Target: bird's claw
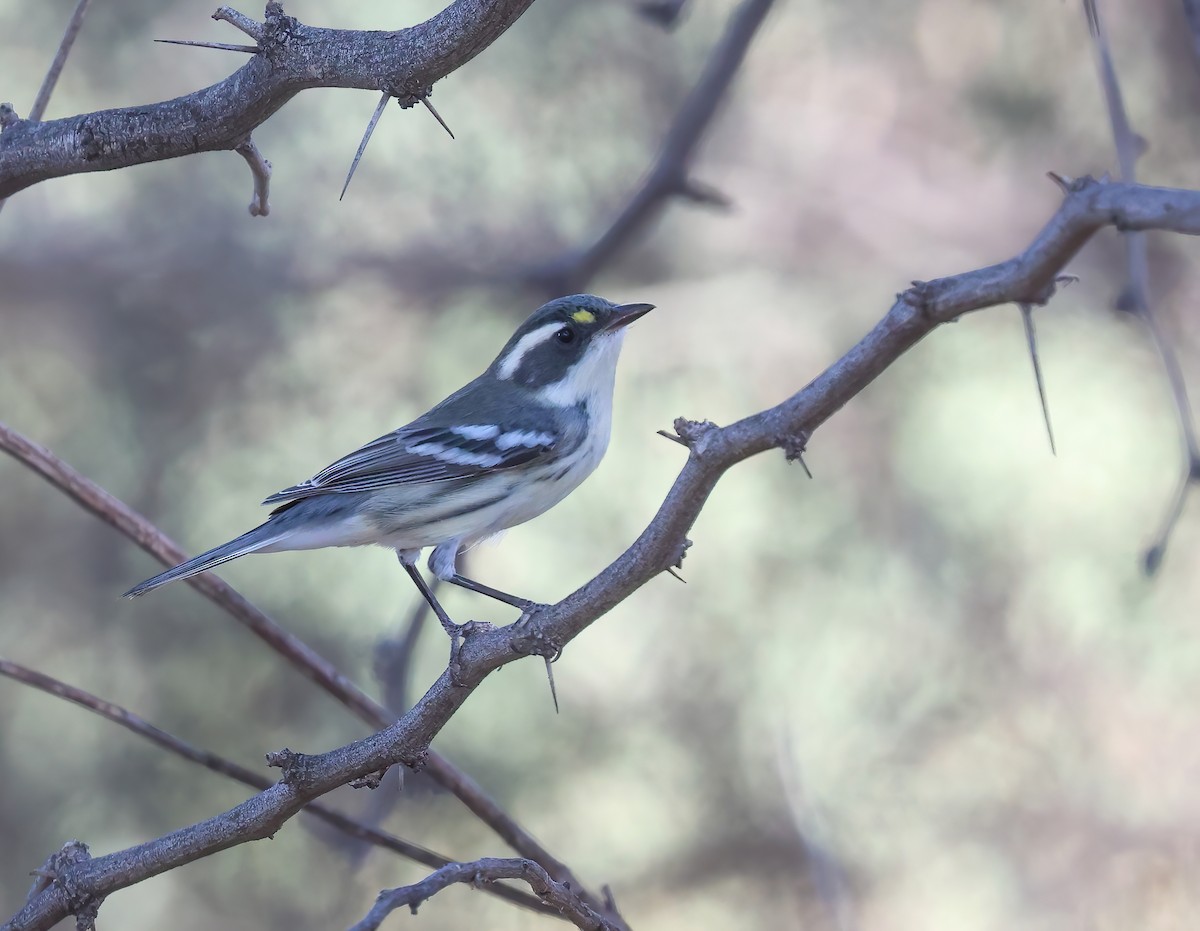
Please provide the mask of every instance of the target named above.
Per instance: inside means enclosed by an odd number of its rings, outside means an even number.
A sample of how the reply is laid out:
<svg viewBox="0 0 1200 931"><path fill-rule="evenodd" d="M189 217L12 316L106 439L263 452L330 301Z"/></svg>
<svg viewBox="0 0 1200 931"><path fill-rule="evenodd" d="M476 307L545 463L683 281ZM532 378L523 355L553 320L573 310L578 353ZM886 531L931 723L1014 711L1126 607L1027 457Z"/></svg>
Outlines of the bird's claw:
<svg viewBox="0 0 1200 931"><path fill-rule="evenodd" d="M457 687L465 684L461 676L460 656L462 645L469 636L490 630L495 627L492 623L484 621L469 621L461 624L451 623L444 626L451 639L449 671L452 684Z"/></svg>

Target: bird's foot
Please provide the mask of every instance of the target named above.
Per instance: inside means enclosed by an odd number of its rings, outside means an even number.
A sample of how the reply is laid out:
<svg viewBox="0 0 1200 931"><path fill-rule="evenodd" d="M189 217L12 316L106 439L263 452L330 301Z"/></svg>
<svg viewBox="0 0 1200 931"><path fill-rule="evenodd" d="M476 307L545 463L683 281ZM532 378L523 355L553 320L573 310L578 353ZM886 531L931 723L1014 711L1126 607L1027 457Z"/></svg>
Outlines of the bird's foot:
<svg viewBox="0 0 1200 931"><path fill-rule="evenodd" d="M461 675L460 655L462 646L466 639L471 635L493 629L494 625L489 622L479 621L471 621L461 624L451 622L442 624L451 639L450 661L448 667L452 684L456 686L462 686L464 682Z"/></svg>
<svg viewBox="0 0 1200 931"><path fill-rule="evenodd" d="M539 611L548 607L546 604L527 600L522 600L522 604L514 605L519 608L521 613L516 623L521 624L527 623L533 615Z"/></svg>

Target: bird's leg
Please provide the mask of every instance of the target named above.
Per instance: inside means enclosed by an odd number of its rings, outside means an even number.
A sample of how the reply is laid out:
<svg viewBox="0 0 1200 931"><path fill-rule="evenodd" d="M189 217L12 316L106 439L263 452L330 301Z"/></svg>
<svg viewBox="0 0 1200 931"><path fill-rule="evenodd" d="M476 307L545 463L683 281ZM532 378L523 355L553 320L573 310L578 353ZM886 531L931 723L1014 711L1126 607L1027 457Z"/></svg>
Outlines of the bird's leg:
<svg viewBox="0 0 1200 931"><path fill-rule="evenodd" d="M460 625L456 623L450 618L421 574L417 567L401 558L402 564L421 594L434 612L446 632L455 640L460 634Z"/></svg>
<svg viewBox="0 0 1200 931"><path fill-rule="evenodd" d="M436 597L416 566L406 559L403 554L398 554L401 563L420 592L432 609L451 640L449 668L452 681L456 684L461 684L459 673L459 655L464 634L479 627L478 623L457 624L449 616Z"/></svg>
<svg viewBox="0 0 1200 931"><path fill-rule="evenodd" d="M467 578L457 573L445 580L453 584L518 608L524 612L528 612L539 605L535 602L515 596Z"/></svg>

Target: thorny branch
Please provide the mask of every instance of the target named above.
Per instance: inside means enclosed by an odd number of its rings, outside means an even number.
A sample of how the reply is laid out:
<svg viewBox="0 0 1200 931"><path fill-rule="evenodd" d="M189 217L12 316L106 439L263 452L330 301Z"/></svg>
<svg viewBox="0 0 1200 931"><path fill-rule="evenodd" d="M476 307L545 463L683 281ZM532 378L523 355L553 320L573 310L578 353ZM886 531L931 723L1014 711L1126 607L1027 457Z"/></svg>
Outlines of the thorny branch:
<svg viewBox="0 0 1200 931"><path fill-rule="evenodd" d="M387 728L397 718L344 677L330 662L285 629L212 572L206 573L190 578L186 582L251 631L277 653L374 729ZM187 558L185 552L157 527L49 451L0 422L0 449L42 476L90 512L116 529L165 565L175 565ZM541 864L552 876L582 891L596 908L600 900L587 892L566 864L559 860L508 814L467 774L431 748L418 757L423 772L462 801L471 812L498 834L514 851Z"/></svg>
<svg viewBox="0 0 1200 931"><path fill-rule="evenodd" d="M257 789L266 790L273 781L214 753L194 747L121 706L20 664L0 658L0 674L91 711L183 759ZM348 837L401 854L409 859L434 868L441 868L454 862L447 857L362 823L318 802L305 806L304 812L331 826ZM486 891L521 906L543 912L551 911L546 905L520 891L501 884L488 884Z"/></svg>
<svg viewBox="0 0 1200 931"><path fill-rule="evenodd" d="M729 206L723 195L709 187L694 181L689 174L692 160L698 145L727 93L756 33L773 5L774 0L744 0L731 16L723 36L711 52L701 76L674 119L656 161L647 178L607 229L590 245L577 251L571 251L525 273L525 278L554 295L576 292L581 289L613 255L652 220L671 197L678 196L699 204Z"/></svg>
<svg viewBox="0 0 1200 931"><path fill-rule="evenodd" d="M498 880L515 879L528 883L541 900L564 918L585 931L618 931L618 927L589 907L568 884L556 882L538 864L526 859L484 858L473 862L448 864L418 883L381 892L369 913L349 931L376 931L391 912L406 906L415 914L419 906L439 892L454 884L465 883L484 889L491 888Z"/></svg>
<svg viewBox="0 0 1200 931"><path fill-rule="evenodd" d="M1156 540L1144 553L1143 566L1148 575L1156 572L1164 557L1170 536L1182 513L1188 492L1194 483L1200 483L1200 452L1185 380L1176 355L1153 308L1149 287L1149 263L1146 236L1142 231L1123 231L1128 267L1128 282L1117 302L1118 309L1132 313L1143 323L1159 356L1175 404L1183 450L1184 466L1182 477ZM1134 132L1129 119L1096 0L1082 0L1096 54L1099 74L1109 114L1121 180L1128 183L1136 182L1136 163L1146 146L1145 140Z"/></svg>
<svg viewBox="0 0 1200 931"><path fill-rule="evenodd" d="M721 476L737 463L767 450L794 445L796 437L810 438L814 431L935 328L968 312L1006 303L1045 303L1054 295L1056 275L1095 232L1109 225L1124 231L1155 229L1200 236L1200 192L1085 179L1066 182L1067 193L1058 210L1025 251L1003 262L955 276L917 284L898 296L889 311L854 347L801 390L777 405L725 427L681 421L676 430L689 446L688 459L654 518L634 543L595 578L557 604L536 610L512 625L474 632L463 645L456 678L447 669L400 721L369 737L320 755L280 754L288 763L279 782L227 812L146 843L75 864L12 918L6 931L44 931L86 903L221 850L273 834L308 803L335 788L398 763L417 764L439 732L488 674L537 650L542 642L566 645L600 617L676 561L683 542Z"/></svg>
<svg viewBox="0 0 1200 931"><path fill-rule="evenodd" d="M344 30L312 27L284 14L280 3L268 2L263 25L223 6L214 17L231 23L255 39L258 50L241 68L219 83L175 99L147 105L98 111L50 121L14 120L0 132L0 199L42 181L84 172L103 171L209 151L234 150L251 132L302 90L318 87L356 88L379 91L399 84L428 87L468 62L509 28L534 0L457 0L422 24L396 31Z"/></svg>

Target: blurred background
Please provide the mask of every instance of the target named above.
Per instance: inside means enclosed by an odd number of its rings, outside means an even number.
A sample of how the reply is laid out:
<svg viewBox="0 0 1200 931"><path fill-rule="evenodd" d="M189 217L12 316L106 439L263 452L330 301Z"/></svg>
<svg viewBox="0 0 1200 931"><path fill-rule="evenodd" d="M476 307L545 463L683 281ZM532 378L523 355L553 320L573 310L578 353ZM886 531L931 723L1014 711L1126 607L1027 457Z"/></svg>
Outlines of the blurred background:
<svg viewBox="0 0 1200 931"><path fill-rule="evenodd" d="M1112 309L1124 279L1124 249L1107 230L1068 269L1081 277L1037 317L1059 454L1050 456L1016 307L973 314L920 344L812 438L812 482L775 452L740 465L721 482L693 533L684 586L663 575L571 643L555 670L563 713L555 716L540 661L520 661L489 679L436 742L594 888L608 882L634 928L1191 929L1200 918L1200 572L1200 502L1191 501L1157 579L1139 570L1182 472L1174 410L1152 347L1136 321ZM453 143L423 110L387 110L344 202L337 193L378 95L363 91L305 91L254 134L275 169L268 219L247 215L252 181L240 157L220 153L43 183L12 198L0 218L0 419L47 446L196 552L259 522L258 500L423 411L485 367L517 322L547 297L524 273L597 236L636 187L735 4L693 0L670 32L619 0L541 0L496 44L435 88L434 102L459 137ZM1074 176L1114 170L1113 148L1083 14L1075 2L786 0L772 11L700 152L694 175L732 198L727 214L674 201L586 289L660 306L626 340L611 451L596 475L562 506L471 557L477 578L549 602L602 570L649 521L683 461L684 451L654 435L681 415L725 423L782 400L840 357L910 283L997 262L1023 249L1060 201L1047 169ZM185 585L129 604L119 594L160 567L19 464L0 456L0 653L122 704L181 737L259 769L268 749L324 750L363 736L364 726ZM71 836L107 853L209 816L246 798L249 790L172 757L83 710L0 679L0 913L20 907L33 869ZM296 818L271 843L242 846L112 896L99 920L116 928L339 928L362 917L380 888L413 882L428 871L385 852L355 853ZM400 631L417 595L385 550L332 550L239 560L221 574L374 694L376 644ZM94 4L46 116L167 99L221 79L242 63L235 54L151 44L154 37L242 41L210 18L212 0L105 0ZM1150 142L1139 175L1152 184L1200 186L1200 74L1179 2L1102 3L1133 125ZM416 782L395 806L347 789L334 802L402 836L464 860L508 851L454 799ZM26 113L75 3L0 1L0 97ZM1151 237L1152 297L1194 392L1200 392L1200 278L1189 239ZM552 922L459 886L393 923L433 929L553 927ZM433 14L441 2L292 3L286 10L312 25L394 29ZM409 701L444 668L447 642L435 625L420 641ZM451 614L509 621L505 608L452 591Z"/></svg>

